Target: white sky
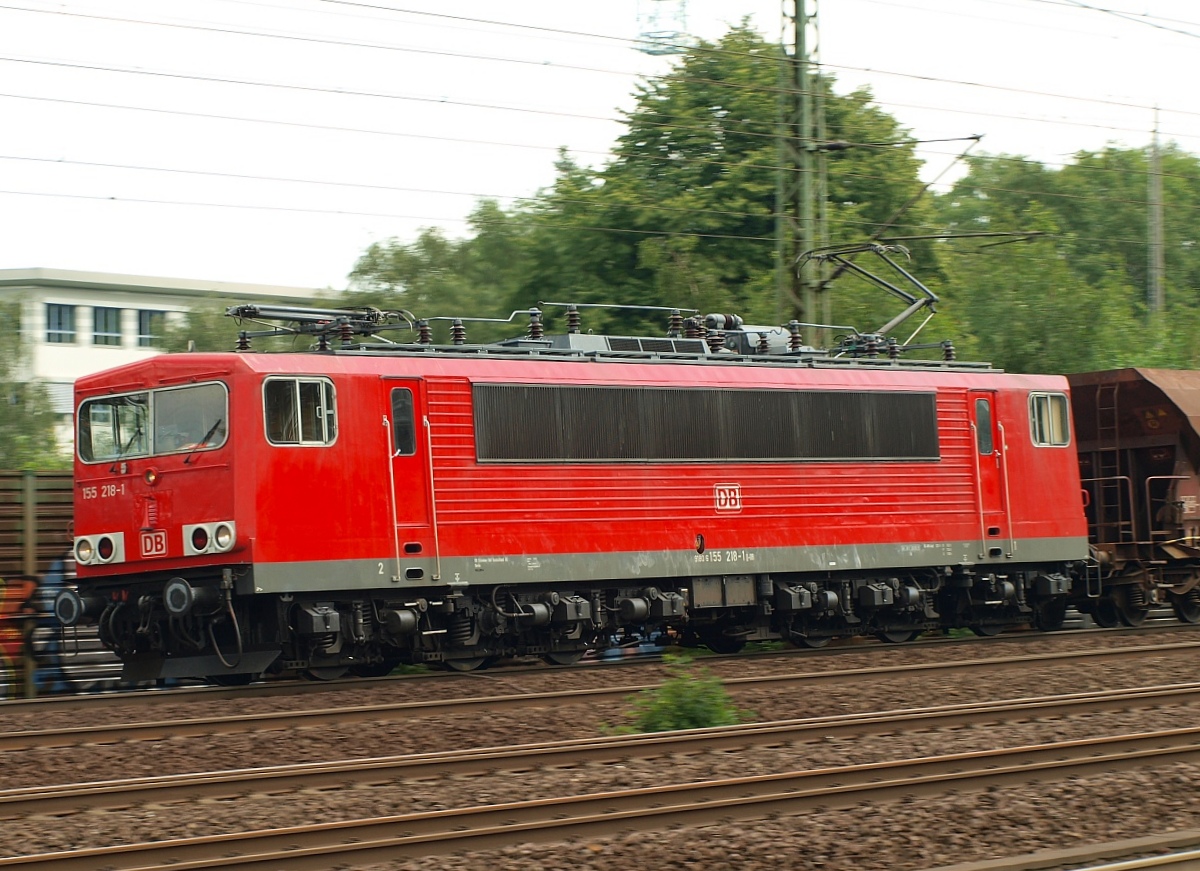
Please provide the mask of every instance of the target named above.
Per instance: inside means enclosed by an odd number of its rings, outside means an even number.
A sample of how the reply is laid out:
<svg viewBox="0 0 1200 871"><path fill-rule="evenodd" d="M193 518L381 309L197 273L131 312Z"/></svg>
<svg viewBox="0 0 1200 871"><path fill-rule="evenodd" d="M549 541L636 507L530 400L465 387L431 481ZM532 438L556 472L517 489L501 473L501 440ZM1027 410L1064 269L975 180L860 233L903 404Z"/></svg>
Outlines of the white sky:
<svg viewBox="0 0 1200 871"><path fill-rule="evenodd" d="M636 78L665 70L672 60L636 52L639 0L580 3L563 0L363 0L356 4L326 0L0 0L0 268L44 267L211 280L342 288L358 256L370 243L394 237L410 241L422 226L437 225L454 237L466 234L463 219L480 196L528 197L552 182L556 148L565 146L582 162L600 165L620 131L619 110L632 108ZM1183 0L1057 0L821 0L819 60L838 77L840 93L862 84L920 140L985 135L978 151L1027 155L1060 164L1078 150L1148 143L1158 105L1162 137L1200 154L1196 59L1200 54L1200 7ZM746 15L772 40L781 32L781 0L689 0L690 32L712 39ZM950 142L923 147L927 180L939 176L964 145Z"/></svg>

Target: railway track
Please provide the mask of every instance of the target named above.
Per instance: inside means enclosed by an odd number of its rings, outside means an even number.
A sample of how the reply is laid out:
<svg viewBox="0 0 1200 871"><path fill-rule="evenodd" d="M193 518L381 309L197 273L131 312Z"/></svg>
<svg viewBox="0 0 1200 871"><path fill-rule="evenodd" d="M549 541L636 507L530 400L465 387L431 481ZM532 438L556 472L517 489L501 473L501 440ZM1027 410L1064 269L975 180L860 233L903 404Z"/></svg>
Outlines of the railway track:
<svg viewBox="0 0 1200 871"><path fill-rule="evenodd" d="M620 701L635 693L655 688L657 683L596 688L416 701L194 718L79 726L0 733L0 751L76 746L85 744L146 741L193 736L275 731L316 726L338 726L385 719L427 717L447 714L488 713L514 708L558 707ZM899 680L916 675L969 670L975 675L1040 665L1112 661L1135 663L1140 659L1174 656L1194 656L1200 649L1200 641L1104 649L900 665L723 679L724 686L733 693L769 686L782 691L833 682L877 680ZM38 710L37 705L57 706L57 699L23 703L26 709ZM12 711L21 709L22 703L10 703Z"/></svg>
<svg viewBox="0 0 1200 871"><path fill-rule="evenodd" d="M170 686L146 685L128 686L119 682L119 664L111 663L93 675L87 657L68 657L63 660L68 671L98 678L92 683L79 679L77 692L48 694L35 701L57 711L74 706L95 710L97 705L160 704L162 699L203 698L260 698L362 690L378 690L381 685L412 682L438 684L498 681L554 671L605 672L610 669L634 669L662 662L661 648L639 648L642 652L627 656L601 656L574 666L547 668L546 664L518 660L478 672L462 673L435 671L378 678L341 678L333 681L267 680L240 687L222 687L192 683ZM1093 629L1089 618L1073 612L1064 630L1057 632L1015 631L997 636L960 638L928 636L898 647L863 638L841 639L821 649L790 648L747 651L735 654L702 654L703 663L748 662L794 658L812 663L869 653L885 656L936 649L982 649L1029 644L1110 640L1124 637L1185 636L1200 632L1200 625L1181 624L1168 608L1158 608L1140 628ZM30 702L0 691L0 716L8 706Z"/></svg>
<svg viewBox="0 0 1200 871"><path fill-rule="evenodd" d="M1200 830L1188 830L1172 833L1058 850L1046 850L1019 856L942 866L928 871L1056 871L1069 868L1075 871L1143 871L1147 869L1168 869L1172 871L1191 871L1200 866Z"/></svg>
<svg viewBox="0 0 1200 871"><path fill-rule="evenodd" d="M590 764L715 752L734 752L752 747L835 739L841 740L912 730L1087 714L1200 703L1200 683L942 706L876 713L802 719L679 732L612 737L271 767L66 785L0 790L0 820L35 814L57 814L143 803L169 804L173 800L224 799L256 793L276 794L290 790L335 788L350 782L389 784L404 779L468 776L489 773L584 766Z"/></svg>
<svg viewBox="0 0 1200 871"><path fill-rule="evenodd" d="M860 804L944 795L948 792L1014 786L1032 781L1078 777L1200 760L1200 727L1193 727L899 760L889 762L704 781L366 819L0 859L0 867L90 871L98 867L136 867L140 871L285 867L297 871L423 855L442 855L471 850L493 850L519 843L543 843L571 838L610 836L637 829L691 826L851 807Z"/></svg>

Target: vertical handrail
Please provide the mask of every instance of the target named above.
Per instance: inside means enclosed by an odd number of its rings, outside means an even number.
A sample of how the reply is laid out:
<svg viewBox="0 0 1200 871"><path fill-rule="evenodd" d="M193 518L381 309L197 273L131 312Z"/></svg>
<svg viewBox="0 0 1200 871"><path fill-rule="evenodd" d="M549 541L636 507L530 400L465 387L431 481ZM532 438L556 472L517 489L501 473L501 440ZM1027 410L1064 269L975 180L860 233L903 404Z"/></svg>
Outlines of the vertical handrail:
<svg viewBox="0 0 1200 871"><path fill-rule="evenodd" d="M980 543L981 552L976 555L981 559L985 557L987 540L983 501L983 483L981 477L979 454L978 429L975 423L971 420L970 427L972 435L972 452L974 460L975 481L977 498L977 507L981 538Z"/></svg>
<svg viewBox="0 0 1200 871"><path fill-rule="evenodd" d="M999 457L1002 469L1002 482L1003 486L1002 503L1003 514L1008 527L1010 548L1007 557L1012 558L1016 549L1016 543L1011 514L1008 467L1007 460L1007 446L1005 429L1003 423L998 421L997 425L1000 435L1000 453Z"/></svg>
<svg viewBox="0 0 1200 871"><path fill-rule="evenodd" d="M386 433L386 443L388 458L389 488L389 501L391 512L394 549L395 573L392 580L398 583L401 579L401 564L396 501L396 493L394 461L397 451L394 441L394 431L388 416L384 414L381 419Z"/></svg>
<svg viewBox="0 0 1200 871"><path fill-rule="evenodd" d="M1146 529L1149 542L1153 543L1155 532L1167 532L1167 530L1156 530L1155 526L1151 490L1151 482L1159 480L1188 480L1188 476L1174 475L1160 475L1158 476L1148 476L1144 481L1146 499L1145 500L1147 525ZM1168 501L1164 499L1164 507Z"/></svg>
<svg viewBox="0 0 1200 871"><path fill-rule="evenodd" d="M435 572L434 580L441 580L442 575L440 554L439 533L438 529L436 481L434 476L433 447L431 425L427 414L423 414L422 418L426 436L426 448L431 500L431 517L434 547L435 567Z"/></svg>

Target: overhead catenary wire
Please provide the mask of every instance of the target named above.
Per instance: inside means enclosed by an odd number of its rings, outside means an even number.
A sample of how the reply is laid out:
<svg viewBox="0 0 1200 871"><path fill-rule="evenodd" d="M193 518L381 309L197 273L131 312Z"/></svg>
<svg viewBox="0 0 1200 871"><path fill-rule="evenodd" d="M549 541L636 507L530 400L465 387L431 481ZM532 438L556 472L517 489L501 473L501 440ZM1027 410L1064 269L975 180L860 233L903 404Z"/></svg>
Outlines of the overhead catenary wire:
<svg viewBox="0 0 1200 871"><path fill-rule="evenodd" d="M472 21L480 21L485 23L489 26L505 26L506 22L500 22L488 21L485 19L467 19L461 16L451 16L449 17L461 20L463 24L468 24ZM662 126L664 130L674 129L684 132L690 129L696 129L681 125L673 124L670 118L663 122ZM550 150L551 146L537 145L530 143L503 143L507 146L527 148L541 148ZM750 129L738 132L743 132L747 135L757 135L761 136L765 139L771 136L771 133L757 131ZM431 191L431 193L436 193L444 195L461 196L462 192L444 191ZM576 32L579 38L593 38L598 35L582 32ZM1109 128L1099 127L1095 129L1111 129L1117 132L1130 132L1130 128ZM864 173L851 173L850 176L858 178L869 178L871 175ZM22 99L42 99L42 98L25 95L14 95L14 97ZM516 111L526 111L524 107L496 107ZM988 156L982 159L1010 159L1008 156ZM551 112L550 115L560 115L564 117L574 117L569 113L561 113ZM330 213L338 213L351 214L351 211L327 210ZM1112 171L1101 167L1086 167L1091 170ZM347 6L369 6L372 4L336 4ZM758 60L764 59L764 55L750 55ZM718 162L713 162L712 165L718 166L731 164ZM704 213L712 214L719 213L718 210L710 210ZM357 187L356 183L347 183L351 187ZM1133 202L1122 200L1113 200L1113 202ZM1054 119L1054 123L1061 123L1061 119ZM290 123L288 122L275 122L269 121L266 123ZM330 129L339 129L334 125L330 125ZM1041 161L1031 161L1032 163L1041 164ZM143 109L143 111L158 111L151 109ZM295 180L299 183L305 183L304 180ZM766 164L759 164L757 165L766 168ZM150 171L156 171L156 168L150 167ZM537 30L545 30L545 28L533 28ZM938 153L931 149L928 153ZM247 32L242 35L255 35ZM114 200L121 200L121 197L115 197ZM432 139L437 139L442 137L428 137ZM1049 94L1045 96L1055 97L1055 95ZM130 201L132 198L125 198L125 201ZM997 191L1003 190L1000 188L993 189ZM1096 125L1082 125L1087 126L1096 127ZM984 186L980 190L988 190ZM1096 201L1106 201L1101 198ZM1126 104L1113 104L1116 105L1128 105ZM605 120L617 120L615 119L602 119ZM372 8L384 8L376 6ZM548 66L554 68L553 64ZM435 218L432 220L443 220ZM12 8L10 7L0 7L1 8ZM311 183L321 183L319 182L308 182ZM775 62L772 57L771 62ZM948 82L951 80L942 80ZM618 228L612 228L614 231ZM495 145L494 141L491 145ZM784 169L792 169L785 167Z"/></svg>
<svg viewBox="0 0 1200 871"><path fill-rule="evenodd" d="M0 9L70 16L98 20L271 39L289 40L334 46L445 56L467 60L518 64L541 68L582 71L627 77L634 74L630 71L599 68L550 61L446 51L353 40L340 40L301 34L276 33L238 28L115 17L53 9L44 10L0 3ZM1079 94L1075 95L988 83L935 77L879 68L814 62L814 68L829 71L841 70L876 74L1030 96L1050 98L1117 108L1146 109L1151 107L1124 101ZM584 37L630 42L627 38L541 27L420 11L396 9L406 14L536 30ZM780 88L774 83L761 86L683 75L677 69L671 76L678 81L712 85L733 90L752 90L770 93L798 94L796 88ZM113 67L86 66L85 69L99 69L215 81L221 80L167 71L130 70ZM226 83L268 87L290 87L307 89L311 86L231 80ZM691 49L700 54L737 54L724 49L700 46ZM750 54L744 56L757 62L777 63L779 57L768 54ZM1187 116L1200 117L1200 111L1157 107L1166 111ZM66 63L47 60L10 58L1 58L17 62ZM347 0L321 0L384 9L388 7L354 3ZM1135 132L1134 128L1099 127L1117 132ZM908 108L935 109L939 107L908 104ZM511 108L488 106L484 104L464 104L484 108ZM1013 118L1018 116L992 114L991 117ZM393 94L393 98L421 99ZM553 112L568 117L590 117ZM329 89L340 94L344 89ZM1096 126L1077 121L1082 126ZM620 120L610 118L596 120Z"/></svg>

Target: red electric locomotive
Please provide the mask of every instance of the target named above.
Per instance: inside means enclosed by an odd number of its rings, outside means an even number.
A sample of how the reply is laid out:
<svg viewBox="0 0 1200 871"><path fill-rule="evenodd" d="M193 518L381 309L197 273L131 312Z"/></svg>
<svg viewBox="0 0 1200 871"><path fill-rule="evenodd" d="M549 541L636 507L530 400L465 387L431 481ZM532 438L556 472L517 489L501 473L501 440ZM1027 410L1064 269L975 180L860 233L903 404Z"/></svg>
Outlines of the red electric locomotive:
<svg viewBox="0 0 1200 871"><path fill-rule="evenodd" d="M879 335L851 337L834 355L800 346L798 332L742 327L732 316L710 316L707 340L676 317L669 338L595 336L579 331L576 311L563 335L543 336L535 309L528 337L495 345L466 345L456 323L454 345L430 345L424 322L412 343L368 343L391 319L380 311L241 308L234 316L279 322L319 343L311 352L174 353L78 380L75 542L79 589L60 595L55 608L64 625L97 622L102 639L125 661L127 677L202 676L233 684L265 672L298 671L319 677L382 674L401 662L439 662L456 669L474 669L501 655L536 655L565 664L593 648L660 631L723 651L753 639L782 638L817 647L838 636L870 634L897 643L932 629L966 626L987 635L1017 624L1061 626L1075 570L1089 555L1065 378L1006 374L982 364L905 360Z"/></svg>

